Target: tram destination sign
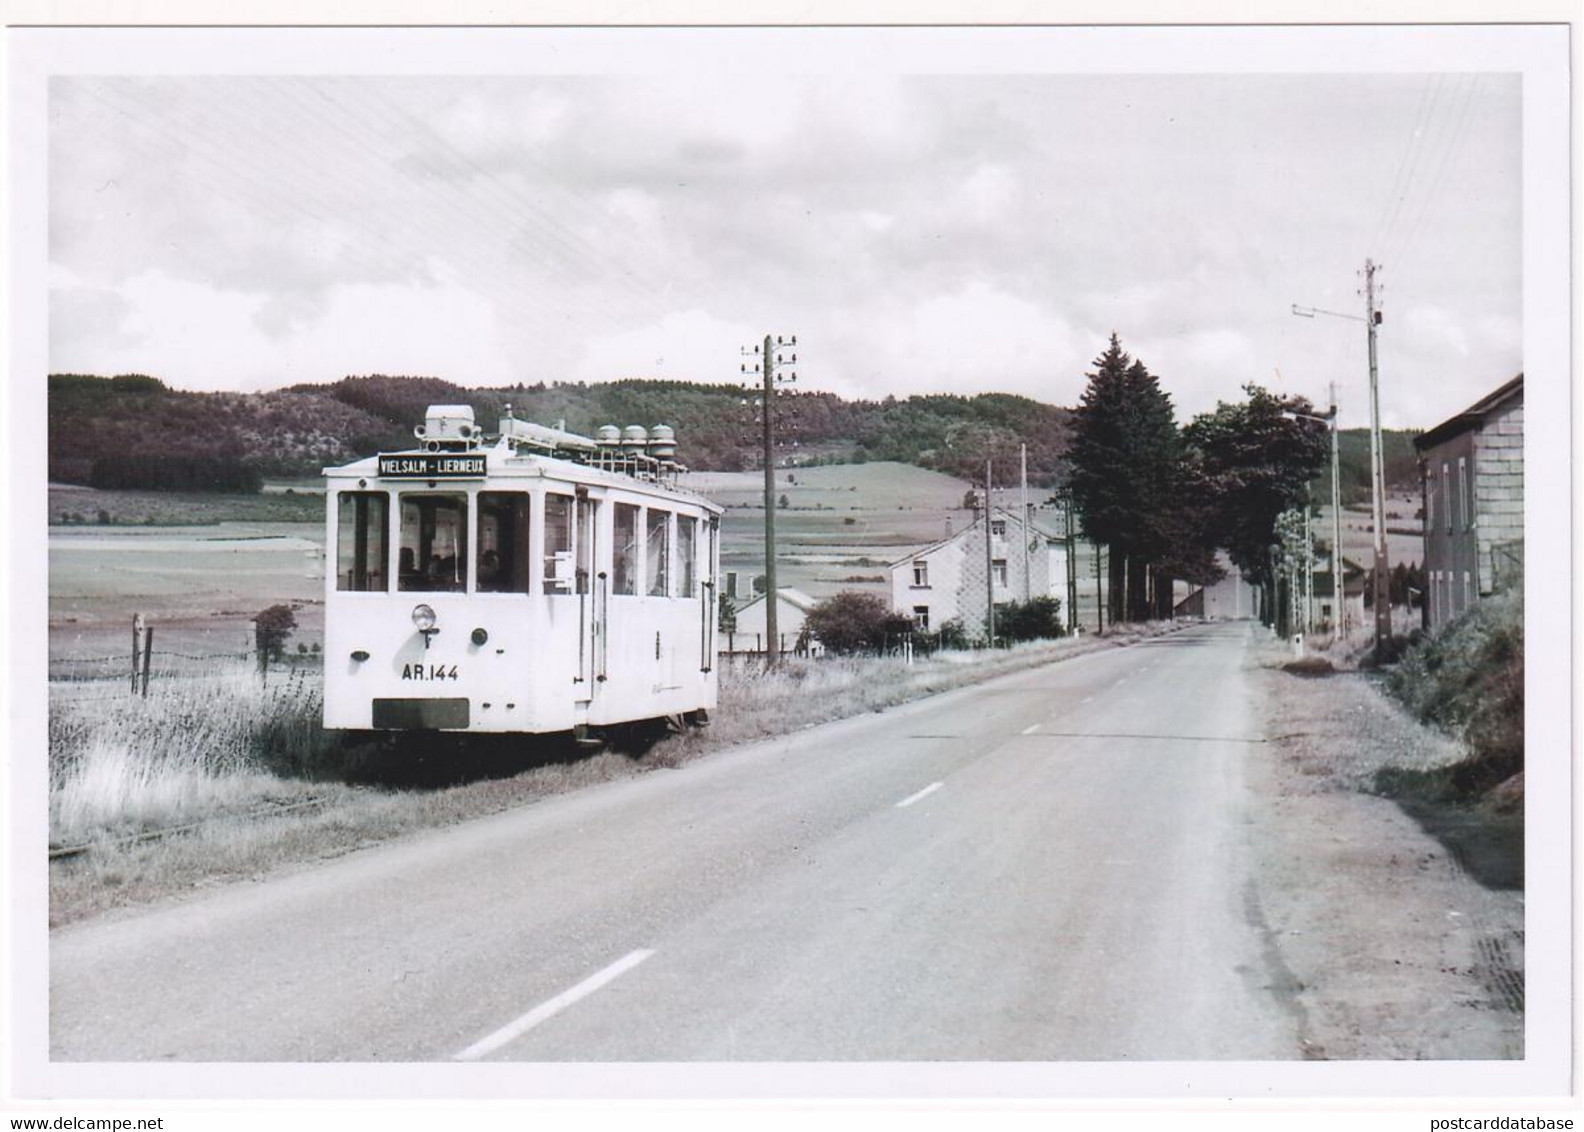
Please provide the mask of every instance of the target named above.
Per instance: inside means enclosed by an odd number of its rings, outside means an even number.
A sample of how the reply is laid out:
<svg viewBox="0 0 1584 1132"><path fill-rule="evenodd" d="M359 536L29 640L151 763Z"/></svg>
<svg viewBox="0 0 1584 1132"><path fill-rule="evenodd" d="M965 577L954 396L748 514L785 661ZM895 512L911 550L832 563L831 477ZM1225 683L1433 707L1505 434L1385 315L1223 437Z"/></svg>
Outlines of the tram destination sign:
<svg viewBox="0 0 1584 1132"><path fill-rule="evenodd" d="M485 454L420 453L416 454L390 455L380 454L378 458L378 475L383 478L445 479L482 478L486 476L486 458Z"/></svg>

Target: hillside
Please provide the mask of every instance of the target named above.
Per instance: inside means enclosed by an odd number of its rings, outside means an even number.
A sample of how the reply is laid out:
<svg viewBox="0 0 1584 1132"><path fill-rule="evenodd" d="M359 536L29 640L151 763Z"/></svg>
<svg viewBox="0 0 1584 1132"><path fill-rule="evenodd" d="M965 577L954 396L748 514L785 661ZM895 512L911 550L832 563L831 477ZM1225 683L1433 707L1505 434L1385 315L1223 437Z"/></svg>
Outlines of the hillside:
<svg viewBox="0 0 1584 1132"><path fill-rule="evenodd" d="M263 477L313 476L324 466L410 443L427 404L468 403L491 430L508 403L518 416L589 435L602 424L669 423L677 427L682 461L697 470L731 472L758 466L756 411L738 386L643 380L470 389L432 377L365 376L256 394L180 392L149 376L52 375L48 381L49 478L56 482L104 487L252 491ZM937 395L850 401L828 393L790 394L777 400L779 460L789 466L885 461L916 465L966 479L980 479L987 455L1008 471L1015 465L1019 443L1027 444L1030 482L1047 487L1059 479L1070 436L1072 410L1009 394ZM1351 503L1369 497L1368 435L1361 429L1341 433L1344 500ZM1416 483L1410 432L1385 433L1388 483L1409 489ZM1329 497L1328 468L1316 482L1317 499Z"/></svg>
<svg viewBox="0 0 1584 1132"><path fill-rule="evenodd" d="M431 403L469 404L491 430L508 403L518 416L588 434L604 424L671 423L677 428L683 462L699 470L736 471L757 466L757 415L739 386L632 380L591 385L559 384L471 390L436 378L367 376L258 394L183 392L146 376L53 375L48 380L51 481L109 487L198 487L207 480L223 490L246 490L262 476L313 475L320 467L411 442L411 430ZM781 461L793 466L895 460L963 476L978 475L986 455L1015 459L1019 442L1027 443L1031 481L1054 483L1067 445L1070 411L1021 397L999 394L848 401L829 393L788 394L776 402Z"/></svg>
<svg viewBox="0 0 1584 1132"><path fill-rule="evenodd" d="M1369 441L1368 429L1340 429L1338 436L1340 475L1340 490L1344 505L1369 501L1371 491ZM1413 439L1419 430L1382 430L1382 440L1386 485L1389 491L1402 491L1418 496L1418 474ZM1330 473L1329 457L1310 487L1317 502L1330 501Z"/></svg>

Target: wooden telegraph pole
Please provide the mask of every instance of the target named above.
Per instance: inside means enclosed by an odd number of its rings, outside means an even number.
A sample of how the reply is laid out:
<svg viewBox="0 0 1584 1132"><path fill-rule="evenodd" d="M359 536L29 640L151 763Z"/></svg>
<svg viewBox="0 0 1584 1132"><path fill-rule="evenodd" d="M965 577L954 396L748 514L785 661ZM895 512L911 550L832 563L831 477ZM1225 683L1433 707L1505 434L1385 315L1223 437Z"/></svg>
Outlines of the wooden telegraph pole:
<svg viewBox="0 0 1584 1132"><path fill-rule="evenodd" d="M761 344L742 352L755 358L753 363L742 363L741 373L761 376L761 432L764 479L766 611L766 665L774 666L779 658L779 637L777 619L777 593L775 515L776 509L773 414L773 402L777 382L796 382L797 372L780 373L781 366L796 365L796 334L787 339L766 334Z"/></svg>

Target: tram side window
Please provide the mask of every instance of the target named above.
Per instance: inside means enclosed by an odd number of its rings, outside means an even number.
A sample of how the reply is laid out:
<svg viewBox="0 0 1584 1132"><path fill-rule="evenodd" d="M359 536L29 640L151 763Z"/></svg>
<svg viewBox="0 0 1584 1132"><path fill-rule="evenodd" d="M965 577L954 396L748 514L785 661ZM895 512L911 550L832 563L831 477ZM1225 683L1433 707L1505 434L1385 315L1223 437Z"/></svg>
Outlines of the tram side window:
<svg viewBox="0 0 1584 1132"><path fill-rule="evenodd" d="M466 582L467 498L465 494L437 494L403 495L401 499L401 539L399 549L399 589L403 591L438 592L464 590Z"/></svg>
<svg viewBox="0 0 1584 1132"><path fill-rule="evenodd" d="M388 559L389 497L386 492L342 492L338 497L337 560L337 589L341 591L384 591L388 589L386 565Z"/></svg>
<svg viewBox="0 0 1584 1132"><path fill-rule="evenodd" d="M678 597L689 598L696 596L697 576L697 518L689 516L678 516L677 525L678 585Z"/></svg>
<svg viewBox="0 0 1584 1132"><path fill-rule="evenodd" d="M479 496L477 585L478 592L526 593L531 591L529 538L530 534L530 495L525 492L483 492Z"/></svg>
<svg viewBox="0 0 1584 1132"><path fill-rule="evenodd" d="M669 581L669 547L670 513L649 508L647 516L646 593L650 596L667 596Z"/></svg>
<svg viewBox="0 0 1584 1132"><path fill-rule="evenodd" d="M613 566L612 593L620 595L633 595L637 593L638 506L626 504L615 504L613 516Z"/></svg>
<svg viewBox="0 0 1584 1132"><path fill-rule="evenodd" d="M574 565L573 550L573 500L571 496L551 493L545 496L545 528L543 592L547 594L569 594L573 592Z"/></svg>

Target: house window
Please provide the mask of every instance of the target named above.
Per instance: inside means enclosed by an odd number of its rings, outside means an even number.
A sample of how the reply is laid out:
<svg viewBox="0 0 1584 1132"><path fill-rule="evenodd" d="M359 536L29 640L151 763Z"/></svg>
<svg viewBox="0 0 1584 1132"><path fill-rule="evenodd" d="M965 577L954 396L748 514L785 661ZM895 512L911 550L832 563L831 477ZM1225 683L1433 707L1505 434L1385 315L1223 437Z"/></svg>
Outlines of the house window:
<svg viewBox="0 0 1584 1132"><path fill-rule="evenodd" d="M1441 467L1442 490L1446 505L1446 533L1453 533L1454 528L1449 465L1444 461Z"/></svg>
<svg viewBox="0 0 1584 1132"><path fill-rule="evenodd" d="M1426 513L1426 530L1434 531L1436 523L1436 494L1435 481L1433 472L1427 470L1425 477Z"/></svg>
<svg viewBox="0 0 1584 1132"><path fill-rule="evenodd" d="M993 536L1000 538L1004 538L1006 534L1006 521L1003 519L993 519L991 522L991 532Z"/></svg>
<svg viewBox="0 0 1584 1132"><path fill-rule="evenodd" d="M1465 457L1459 457L1458 461L1459 479L1459 494L1461 523L1464 530L1470 529L1472 525L1472 519L1471 496L1467 462Z"/></svg>
<svg viewBox="0 0 1584 1132"><path fill-rule="evenodd" d="M929 606L913 606L913 619L915 626L918 630L928 632L930 627L929 610Z"/></svg>
<svg viewBox="0 0 1584 1132"><path fill-rule="evenodd" d="M915 560L912 565L913 580L912 585L919 588L925 588L929 587L928 572L928 563L924 560Z"/></svg>
<svg viewBox="0 0 1584 1132"><path fill-rule="evenodd" d="M1007 563L1006 559L994 559L992 563L992 571L993 581L996 586L1004 587L1008 584L1007 579Z"/></svg>
<svg viewBox="0 0 1584 1132"><path fill-rule="evenodd" d="M1463 571L1463 580L1464 602L1463 607L1465 611L1472 607L1474 601L1472 579L1472 574L1468 571Z"/></svg>

